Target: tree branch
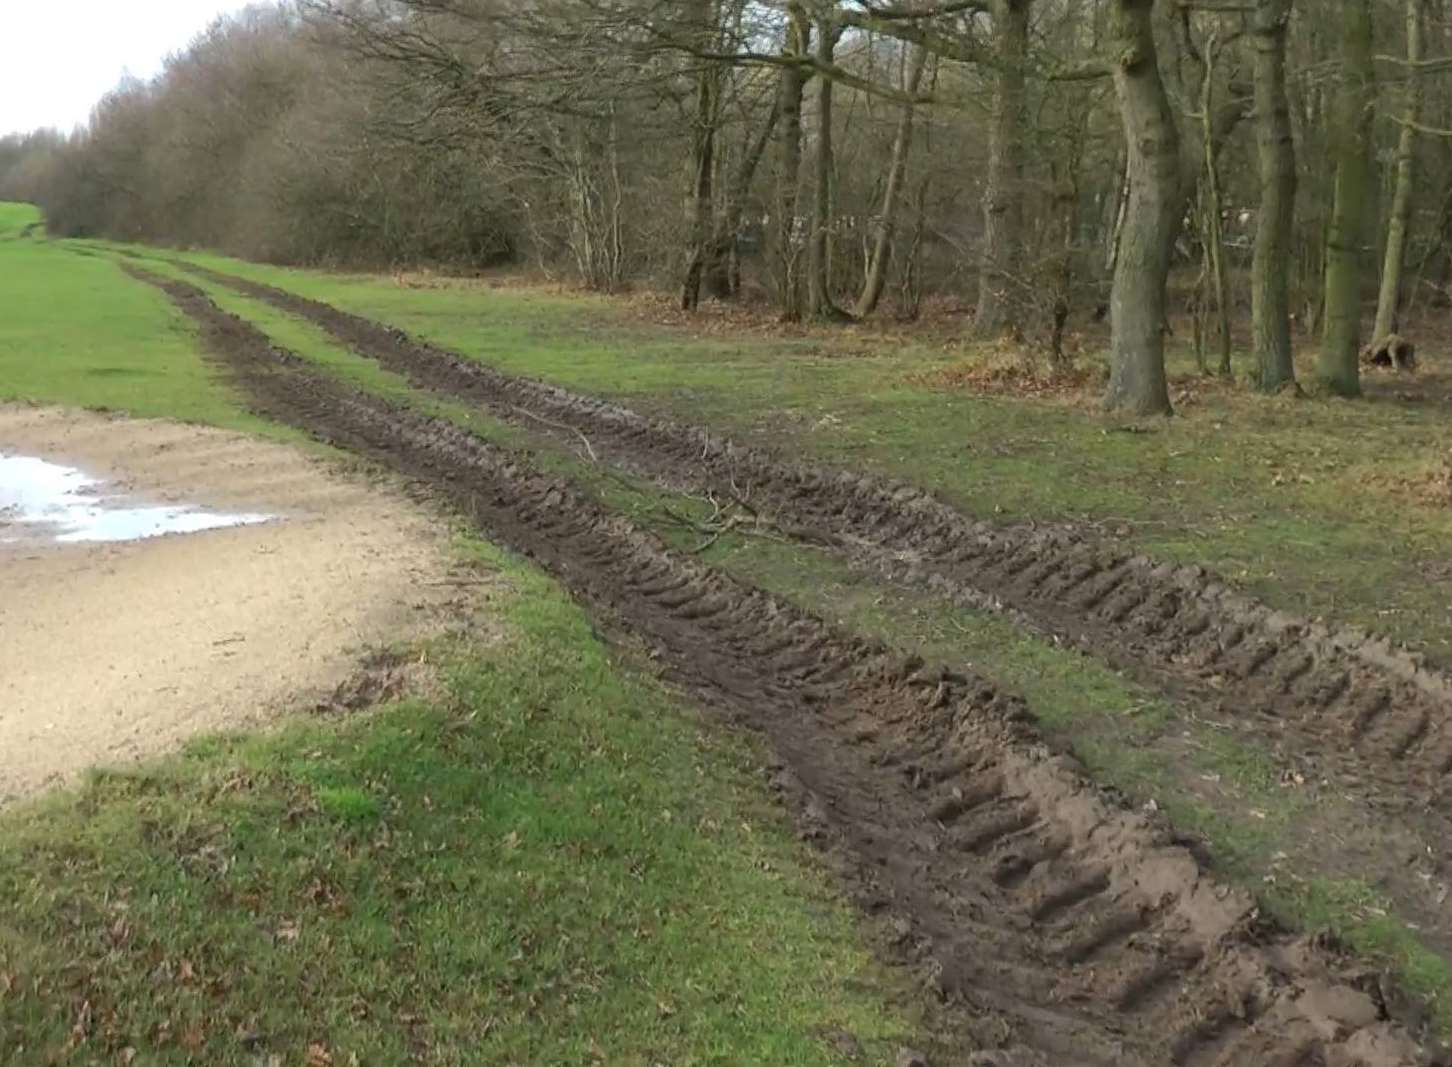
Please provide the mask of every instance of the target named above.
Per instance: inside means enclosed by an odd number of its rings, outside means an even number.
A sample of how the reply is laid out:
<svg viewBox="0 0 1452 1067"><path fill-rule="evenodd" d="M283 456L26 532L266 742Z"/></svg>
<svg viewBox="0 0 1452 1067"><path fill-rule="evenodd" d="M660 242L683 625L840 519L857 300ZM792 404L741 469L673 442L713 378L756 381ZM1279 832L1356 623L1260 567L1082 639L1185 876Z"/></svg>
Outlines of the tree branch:
<svg viewBox="0 0 1452 1067"><path fill-rule="evenodd" d="M992 10L986 0L955 0L929 8L905 8L898 6L884 7L876 6L868 0L850 0L864 9L864 14L878 20L908 20L933 19L956 14L980 14Z"/></svg>

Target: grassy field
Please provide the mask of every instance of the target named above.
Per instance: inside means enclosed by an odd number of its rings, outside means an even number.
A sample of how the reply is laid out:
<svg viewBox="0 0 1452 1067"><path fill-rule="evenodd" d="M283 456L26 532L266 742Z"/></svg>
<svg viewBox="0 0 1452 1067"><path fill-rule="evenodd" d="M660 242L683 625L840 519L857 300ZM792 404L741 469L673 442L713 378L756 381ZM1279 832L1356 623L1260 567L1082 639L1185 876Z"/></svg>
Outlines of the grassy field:
<svg viewBox="0 0 1452 1067"><path fill-rule="evenodd" d="M824 617L947 663L971 665L1026 696L1048 734L1074 748L1099 779L1120 789L1136 804L1152 803L1169 812L1178 827L1207 841L1223 874L1256 893L1269 910L1291 925L1330 929L1349 944L1386 964L1434 1004L1452 1033L1452 939L1416 903L1425 890L1414 874L1396 871L1416 839L1351 805L1332 788L1297 787L1258 738L1238 738L1218 725L1198 720L1091 659L1026 634L1005 620L873 581L812 549L728 533L704 555L708 561L803 604ZM704 505L601 470L554 441L410 391L389 375L374 386L469 425L473 430L504 444L534 449L538 462L592 489L604 502L685 549L701 540L674 519ZM304 354L364 385L379 369L349 364L354 358L305 325L238 297L222 286L186 275L227 306L291 341ZM353 287L389 294L381 282L260 269L208 258L209 262L337 301ZM495 296L527 308L563 309L565 315L611 314L596 302L529 292L474 295L493 311ZM397 309L414 307L415 319L396 309L392 319L419 329L426 321L410 299L418 293L395 286ZM601 373L598 339L567 342ZM532 373L534 366L486 353L481 358ZM463 329L448 342L468 350ZM1068 417L1058 406L1047 406L1047 417ZM489 344L505 345L489 325ZM176 271L163 259L156 260L157 270Z"/></svg>
<svg viewBox="0 0 1452 1067"><path fill-rule="evenodd" d="M199 262L267 281L398 326L509 371L532 375L852 464L871 466L936 489L971 513L990 518L1094 523L1153 555L1208 565L1274 605L1362 625L1422 649L1439 662L1452 664L1452 569L1445 551L1452 531L1452 356L1424 351L1424 372L1413 382L1377 375L1369 402L1266 400L1194 376L1188 353L1177 351L1173 369L1179 416L1126 427L1097 409L1097 390L1047 397L975 392L955 383L993 358L938 331L927 342L888 327L811 329L741 328L709 315L694 324L658 302L625 301L469 281L427 280L290 271L196 254Z"/></svg>
<svg viewBox="0 0 1452 1067"><path fill-rule="evenodd" d="M404 327L495 365L777 441L834 460L874 466L933 486L972 512L999 517L1087 522L1152 552L1212 565L1275 603L1362 623L1442 655L1452 640L1443 549L1452 520L1430 491L1452 440L1442 412L1435 358L1415 403L1260 400L1181 378L1182 415L1167 425L1123 426L1107 420L1082 396L981 396L950 384L985 357L958 344L928 345L885 332L749 329L715 320L692 329L657 305L431 278L425 287L388 278L286 271L195 254L197 261L265 280ZM1025 694L1049 733L1074 747L1098 776L1137 804L1152 802L1207 842L1221 870L1291 924L1332 930L1426 996L1452 1034L1452 945L1410 908L1396 869L1400 829L1369 820L1329 789L1296 787L1261 746L1180 714L1173 705L1076 653L1027 636L1001 620L868 580L811 549L726 535L704 557L846 626L980 671ZM683 545L697 538L667 519L694 504L600 472L549 441L426 396L342 350L308 325L208 284L218 301L336 374L469 424L485 436L538 449L541 463L580 481L608 503ZM780 936L832 946L827 985L811 993L800 1019L831 1005L854 1033L869 1035L876 1056L906 1024L889 1009L890 985L873 984L867 997L850 993L864 968L841 913L815 889L805 861L777 836L771 878L788 871L787 914L804 909L813 921ZM712 746L694 765L748 811L761 797L738 773L750 759L736 746L682 727L692 744ZM162 776L187 788L271 741L230 743L181 760ZM733 1062L734 1035L713 1028L663 1062ZM316 804L360 808L362 821L395 808L347 776L320 786L345 792ZM553 1020L510 1024L522 1042L577 1040L578 1032ZM93 788L107 806L138 814L131 779L108 777ZM259 757L267 767L295 767L300 740L281 740ZM476 713L466 684L434 715L457 719ZM74 830L78 808L66 808L42 837L53 843ZM84 264L104 246L70 245L48 253ZM214 803L212 792L180 792L161 790L179 805ZM782 830L758 809L750 842ZM77 368L58 362L53 387L72 390ZM36 915L34 930L64 908L59 898ZM140 357L118 344L109 356L124 367ZM814 1056L833 1056L821 1040L801 1039ZM331 824L353 834L358 825L334 811ZM772 1040L823 1032L813 1024ZM510 673L499 684L538 684Z"/></svg>
<svg viewBox="0 0 1452 1067"><path fill-rule="evenodd" d="M0 1063L343 1064L358 1063L841 1064L856 1043L864 1063L888 1063L930 1028L909 997L907 976L874 965L866 932L769 797L753 742L707 722L602 643L581 611L538 571L476 540L458 547L493 585L487 640L456 638L393 651L431 664L439 693L341 718L296 717L261 735L204 737L176 756L128 769L97 771L84 786L0 814ZM278 432L246 414L198 355L192 334L164 301L85 248L19 237L30 215L0 212L0 274L25 280L0 292L0 373L7 395ZM398 386L292 324L261 318L281 339L371 388Z"/></svg>
<svg viewBox="0 0 1452 1067"><path fill-rule="evenodd" d="M110 408L148 416L166 416L256 432L268 427L242 410L234 394L198 361L193 332L158 291L124 283L111 259L83 249L66 250L45 241L39 232L22 238L25 227L40 220L37 211L25 205L0 204L0 260L4 266L4 285L0 295L0 399L63 403L101 409Z"/></svg>

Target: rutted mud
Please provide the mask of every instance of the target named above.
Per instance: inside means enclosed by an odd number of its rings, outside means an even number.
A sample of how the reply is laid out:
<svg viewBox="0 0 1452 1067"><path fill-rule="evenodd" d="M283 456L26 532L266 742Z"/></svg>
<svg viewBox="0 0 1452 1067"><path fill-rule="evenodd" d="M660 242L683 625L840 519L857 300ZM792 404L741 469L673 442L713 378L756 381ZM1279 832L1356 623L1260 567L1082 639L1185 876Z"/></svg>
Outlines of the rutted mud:
<svg viewBox="0 0 1452 1067"><path fill-rule="evenodd" d="M980 679L904 662L886 649L838 634L812 616L681 555L516 457L448 423L420 416L322 375L187 284L128 270L162 288L201 325L208 348L227 362L260 411L386 463L435 487L494 537L536 557L607 622L647 640L668 672L709 702L767 734L782 761L777 781L811 835L843 859L862 904L896 922L903 950L930 970L943 994L961 1005L990 1063L1010 1065L1403 1064L1449 1062L1391 1016L1374 976L1355 974L1326 946L1290 937L1259 920L1250 899L1212 880L1161 824L1114 807L1066 761L1044 750L1021 703Z"/></svg>
<svg viewBox="0 0 1452 1067"><path fill-rule="evenodd" d="M421 385L475 401L498 417L519 422L521 409L587 437L602 457L674 487L708 488L721 497L745 496L789 531L807 532L901 580L916 581L969 606L1005 610L1041 632L1083 646L1098 657L1155 685L1211 703L1221 714L1250 717L1273 733L1293 736L1297 750L1314 755L1320 767L1352 780L1371 778L1412 800L1446 808L1452 763L1452 681L1381 640L1275 611L1242 595L1199 567L1180 567L1136 556L1062 529L998 526L973 520L911 485L782 459L693 426L643 416L629 409L537 381L511 377L396 330L274 287L189 265L178 264L319 324L350 347Z"/></svg>

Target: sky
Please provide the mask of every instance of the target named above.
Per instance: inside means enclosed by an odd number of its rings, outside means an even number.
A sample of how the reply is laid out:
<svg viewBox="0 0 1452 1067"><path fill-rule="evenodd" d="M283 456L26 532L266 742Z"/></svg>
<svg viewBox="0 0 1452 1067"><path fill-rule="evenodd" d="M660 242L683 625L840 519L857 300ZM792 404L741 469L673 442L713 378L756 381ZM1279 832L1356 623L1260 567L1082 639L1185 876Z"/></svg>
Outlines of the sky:
<svg viewBox="0 0 1452 1067"><path fill-rule="evenodd" d="M241 0L0 0L5 10L5 54L0 60L0 135L52 125L66 131L86 121L94 104L128 72L143 79L156 73L166 55L184 46L218 14L246 6Z"/></svg>

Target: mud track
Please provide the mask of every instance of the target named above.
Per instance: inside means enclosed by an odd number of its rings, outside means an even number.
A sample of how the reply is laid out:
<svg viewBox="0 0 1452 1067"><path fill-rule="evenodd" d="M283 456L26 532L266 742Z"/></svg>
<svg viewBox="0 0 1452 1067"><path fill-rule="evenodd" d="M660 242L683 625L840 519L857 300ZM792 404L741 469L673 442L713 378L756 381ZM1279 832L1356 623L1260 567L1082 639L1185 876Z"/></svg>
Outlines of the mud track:
<svg viewBox="0 0 1452 1067"><path fill-rule="evenodd" d="M490 536L534 557L561 580L607 627L645 641L666 673L706 702L767 735L781 763L774 781L809 835L838 860L859 902L894 925L902 953L925 969L983 1050L969 1062L1004 1065L1444 1064L1450 1061L1389 1012L1374 974L1355 972L1329 947L1293 937L1260 920L1250 899L1213 880L1162 824L1114 806L1067 760L1049 754L1033 730L1025 706L977 677L927 667L840 633L795 607L681 555L561 482L450 423L421 416L328 377L214 304L194 286L127 267L128 272L163 289L201 327L207 348L227 365L258 411L368 456L436 489Z"/></svg>
<svg viewBox="0 0 1452 1067"><path fill-rule="evenodd" d="M1382 803L1427 805L1452 813L1448 787L1452 766L1452 682L1411 655L1367 635L1278 612L1237 593L1200 567L1180 567L1137 556L1061 528L1003 527L972 520L924 491L902 483L787 460L695 427L657 418L534 380L509 376L369 320L271 286L178 262L201 275L316 323L345 344L419 385L476 402L501 419L539 427L540 418L587 438L603 460L643 474L670 488L706 489L723 498L744 497L790 532L826 542L894 578L921 584L968 606L1004 610L1041 633L1074 644L1151 685L1210 706L1216 713L1283 740L1293 757L1314 759L1314 772L1331 774L1343 782L1376 781L1390 793Z"/></svg>

